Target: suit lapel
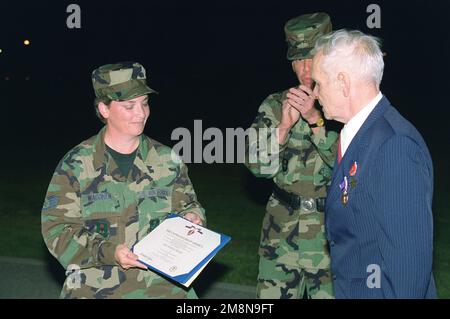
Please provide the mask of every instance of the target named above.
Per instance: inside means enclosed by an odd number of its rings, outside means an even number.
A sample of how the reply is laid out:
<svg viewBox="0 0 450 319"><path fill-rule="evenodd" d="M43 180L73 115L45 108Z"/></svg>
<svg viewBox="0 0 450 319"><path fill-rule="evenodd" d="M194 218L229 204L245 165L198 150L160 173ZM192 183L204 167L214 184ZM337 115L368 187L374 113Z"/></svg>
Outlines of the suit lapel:
<svg viewBox="0 0 450 319"><path fill-rule="evenodd" d="M336 159L333 171L333 176L327 199L327 206L341 197L341 192L339 185L342 181L344 177L349 175L349 171L353 162L358 160L368 147L370 135L365 133L372 127L373 123L382 116L390 105L389 101L383 96L379 103L369 115L353 139L345 153L339 166Z"/></svg>
<svg viewBox="0 0 450 319"><path fill-rule="evenodd" d="M338 163L337 158L336 160L333 169L332 180L328 193L327 199L326 200L327 204L333 202L336 198L336 197L340 195L339 183L340 183L343 177L343 171L341 166L342 164L342 160L340 166Z"/></svg>

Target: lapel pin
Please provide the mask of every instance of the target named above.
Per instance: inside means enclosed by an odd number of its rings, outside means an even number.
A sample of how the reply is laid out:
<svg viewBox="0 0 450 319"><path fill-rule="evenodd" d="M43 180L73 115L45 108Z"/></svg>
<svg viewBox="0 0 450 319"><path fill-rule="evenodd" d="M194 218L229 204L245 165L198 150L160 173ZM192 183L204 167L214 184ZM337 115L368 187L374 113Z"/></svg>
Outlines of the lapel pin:
<svg viewBox="0 0 450 319"><path fill-rule="evenodd" d="M343 205L346 206L348 202L348 181L346 176L345 175L343 180L339 185L339 186L342 192L341 200Z"/></svg>
<svg viewBox="0 0 450 319"><path fill-rule="evenodd" d="M351 177L355 176L355 175L357 171L357 162L355 161L350 169L349 174Z"/></svg>

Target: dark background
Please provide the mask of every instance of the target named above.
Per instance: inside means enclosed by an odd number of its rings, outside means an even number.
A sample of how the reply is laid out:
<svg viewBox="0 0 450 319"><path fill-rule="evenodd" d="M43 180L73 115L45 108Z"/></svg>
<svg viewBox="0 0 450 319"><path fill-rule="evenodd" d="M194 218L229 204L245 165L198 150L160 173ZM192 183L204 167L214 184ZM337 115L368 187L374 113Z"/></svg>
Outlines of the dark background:
<svg viewBox="0 0 450 319"><path fill-rule="evenodd" d="M381 90L405 117L417 127L430 147L433 158L446 158L448 151L449 82L450 33L448 25L450 2L445 0L385 1L234 1L64 1L1 1L0 8L0 73L2 153L13 160L16 154L22 154L31 160L45 162L54 167L63 154L76 144L96 133L102 125L95 116L93 105L94 96L90 76L93 69L103 64L126 60L137 60L146 67L150 86L161 93L151 99L152 113L145 131L148 135L166 144L175 145L169 138L173 129L184 126L193 131L193 119L203 119L203 129L210 127L249 127L262 100L269 94L297 84L286 55L283 27L287 20L303 13L325 11L331 15L334 29L345 28L356 29L382 37L386 65ZM81 29L68 29L66 8L72 2L81 6ZM381 6L381 29L367 29L367 7L371 2ZM24 46L23 39L29 39L32 45Z"/></svg>
<svg viewBox="0 0 450 319"><path fill-rule="evenodd" d="M194 119L203 120L203 128L247 128L253 120L260 104L267 95L298 84L287 59L283 27L286 21L301 14L322 11L330 13L334 29L346 28L357 29L380 37L383 42L383 51L387 53L381 90L399 111L419 129L429 147L434 162L435 186L433 206L435 226L435 272L441 296L448 298L450 277L449 196L450 183L449 146L450 37L449 24L450 0L377 1L337 0L281 1L119 1L45 1L1 0L0 5L0 168L0 255L38 258L44 250L53 274L63 280L63 270L46 250L41 239L39 213L53 170L63 155L83 140L97 133L103 124L96 118L93 105L94 95L90 78L92 70L103 64L129 60L139 61L146 67L150 86L161 93L151 97L151 115L144 133L168 145L176 144L169 138L176 127L185 127L193 131ZM199 199L208 210L208 225L233 237L233 242L203 274L199 287L218 278L228 271L227 282L254 284L257 263L256 254L260 226L265 204L272 188L271 182L255 178L244 167L227 164L207 165L191 164L189 170ZM71 2L81 6L81 29L68 29L66 8ZM366 8L371 2L381 6L381 29L368 29ZM32 45L24 46L24 39L29 39Z"/></svg>

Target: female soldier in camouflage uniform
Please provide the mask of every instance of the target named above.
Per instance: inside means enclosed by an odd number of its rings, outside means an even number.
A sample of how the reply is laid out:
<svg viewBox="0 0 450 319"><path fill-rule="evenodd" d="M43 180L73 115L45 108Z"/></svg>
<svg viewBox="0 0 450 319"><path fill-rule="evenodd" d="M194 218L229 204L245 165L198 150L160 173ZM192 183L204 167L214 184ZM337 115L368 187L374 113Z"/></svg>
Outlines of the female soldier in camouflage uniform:
<svg viewBox="0 0 450 319"><path fill-rule="evenodd" d="M96 109L99 116L106 125L98 134L83 142L68 152L58 164L48 189L42 213L42 230L45 243L50 251L67 270L67 277L61 293L61 298L197 298L193 289L186 290L173 284L150 270L137 261L137 256L129 249L152 230L171 212L179 214L197 224L205 223L204 210L197 201L195 192L188 176L187 167L172 155L171 149L142 134L149 113L148 94L156 92L146 85L145 69L138 63L127 62L102 66L93 72L92 77L96 98Z"/></svg>

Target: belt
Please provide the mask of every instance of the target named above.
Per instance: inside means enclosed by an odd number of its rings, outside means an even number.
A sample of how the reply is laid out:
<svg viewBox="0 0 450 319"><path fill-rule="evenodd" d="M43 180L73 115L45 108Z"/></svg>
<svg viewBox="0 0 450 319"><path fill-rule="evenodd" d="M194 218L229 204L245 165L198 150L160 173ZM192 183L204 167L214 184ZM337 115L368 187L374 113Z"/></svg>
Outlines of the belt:
<svg viewBox="0 0 450 319"><path fill-rule="evenodd" d="M324 212L325 202L325 197L313 198L301 197L292 193L285 191L275 184L273 193L276 198L282 202L283 202L295 210L297 210L301 208L305 210L313 212L316 211L320 212Z"/></svg>

